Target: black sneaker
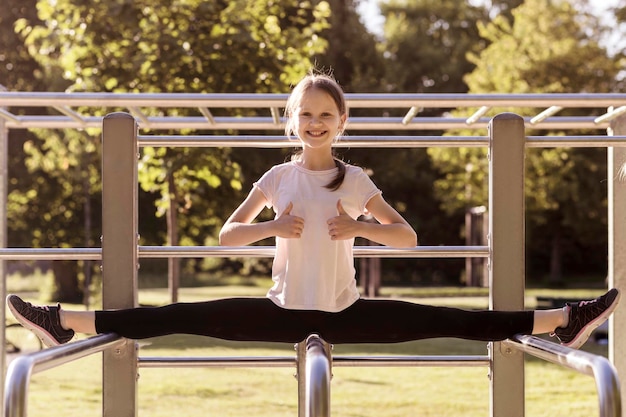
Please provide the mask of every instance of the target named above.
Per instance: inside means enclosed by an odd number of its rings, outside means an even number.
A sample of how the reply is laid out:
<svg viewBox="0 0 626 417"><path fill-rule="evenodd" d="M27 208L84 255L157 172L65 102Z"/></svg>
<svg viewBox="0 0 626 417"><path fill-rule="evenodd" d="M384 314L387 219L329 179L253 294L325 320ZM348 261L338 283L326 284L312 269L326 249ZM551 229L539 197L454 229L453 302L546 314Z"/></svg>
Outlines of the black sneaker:
<svg viewBox="0 0 626 417"><path fill-rule="evenodd" d="M59 314L60 305L54 306L34 306L30 303L24 301L16 295L8 295L6 300L10 310L20 324L31 331L40 338L45 345L49 347L55 346L69 342L73 337L75 333L73 330L66 330L61 326Z"/></svg>
<svg viewBox="0 0 626 417"><path fill-rule="evenodd" d="M569 324L565 327L559 327L550 335L558 338L562 345L576 349L580 348L587 340L593 331L600 325L605 322L618 305L620 297L620 293L618 289L613 288L603 295L593 300L575 302L566 304L569 308Z"/></svg>

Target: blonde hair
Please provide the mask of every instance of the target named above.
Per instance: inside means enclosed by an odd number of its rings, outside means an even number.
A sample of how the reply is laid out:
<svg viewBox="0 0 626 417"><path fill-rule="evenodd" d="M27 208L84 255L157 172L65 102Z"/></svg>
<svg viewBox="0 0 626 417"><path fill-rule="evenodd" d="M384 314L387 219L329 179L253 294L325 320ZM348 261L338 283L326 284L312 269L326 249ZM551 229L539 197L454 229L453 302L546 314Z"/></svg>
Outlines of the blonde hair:
<svg viewBox="0 0 626 417"><path fill-rule="evenodd" d="M311 72L300 81L294 88L286 103L285 110L285 115L287 119L285 126L285 136L290 137L297 134L295 127L295 120L292 116L299 105L303 97L307 92L315 89L320 90L326 93L332 98L338 109L340 116L347 116L348 110L343 90L337 82L329 75L321 73L315 73ZM325 187L334 191L340 187L345 177L345 164L333 155L335 164L338 169L336 177L328 184ZM337 133L337 137L343 134L343 124L342 127ZM291 160L297 159L300 154L295 154Z"/></svg>

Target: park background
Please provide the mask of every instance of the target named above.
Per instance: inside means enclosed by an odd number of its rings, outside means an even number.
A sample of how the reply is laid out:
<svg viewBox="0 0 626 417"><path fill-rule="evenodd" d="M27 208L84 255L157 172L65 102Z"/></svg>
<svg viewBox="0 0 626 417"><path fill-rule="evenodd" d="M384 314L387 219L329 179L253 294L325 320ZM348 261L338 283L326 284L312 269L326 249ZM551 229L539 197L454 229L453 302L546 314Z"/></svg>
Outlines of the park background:
<svg viewBox="0 0 626 417"><path fill-rule="evenodd" d="M5 11L0 17L0 84L11 91L243 93L286 93L311 67L331 71L347 92L390 93L605 93L624 91L624 51L620 48L625 19L624 2L607 2L599 15L598 2L578 0L511 0L480 2L411 0L380 1L375 25L367 24L372 1L211 1L189 0L158 2L154 0L97 2L82 0L33 1L5 0ZM527 285L556 287L586 283L603 285L607 270L606 149L602 148L528 149L526 165ZM11 129L9 143L8 247L98 247L100 235L100 131L94 130ZM292 149L192 149L144 148L140 157L140 245L215 245L221 224L267 168L288 158ZM430 149L350 149L338 151L343 160L365 167L388 200L417 230L421 245L459 245L465 243L465 216L468 209L487 205L486 149ZM203 276L268 277L269 259L144 260L140 272L140 286L167 286L167 275L180 275L181 285L202 285ZM42 273L49 278L41 289L44 299L87 303L99 289L99 265L88 261L8 262L9 274ZM465 260L383 259L381 268L383 286L465 286ZM454 110L441 108L422 111L418 116L437 116ZM571 109L571 113L602 114L606 109ZM401 110L355 109L364 115ZM426 132L430 134L487 134L483 132ZM184 114L194 109L151 110ZM18 115L30 109L10 109ZM240 114L258 111L241 109Z"/></svg>
<svg viewBox="0 0 626 417"><path fill-rule="evenodd" d="M378 2L375 16L365 11L374 1L330 0L232 0L113 0L4 0L0 21L0 84L9 91L239 93L284 93L313 67L332 71L347 93L607 93L624 91L624 33L626 1L542 0L465 1L451 0L391 0ZM600 148L528 149L526 189L527 307L533 307L537 296L581 297L596 294L607 282L607 194L606 149ZM8 247L99 247L101 231L100 131L94 130L10 130L9 145ZM140 244L215 245L221 224L267 168L290 157L291 149L167 149L143 148L140 157ZM389 202L414 226L423 245L464 245L466 210L487 204L487 161L484 149L436 149L341 149L341 158L366 168ZM332 411L347 415L448 415L483 416L489 411L486 369L471 369L334 371ZM204 412L222 415L295 415L297 397L291 371L142 370L140 414L153 416ZM182 261L143 260L139 273L140 303L156 305L168 302L168 275L180 273L180 300L189 301L232 295L263 295L269 283L270 259L190 259ZM474 308L486 308L486 288L467 288L463 260L382 259L382 296ZM55 300L93 307L99 304L100 265L89 261L8 262L8 288L42 301ZM64 415L100 415L98 357L36 377L29 407L34 415L58 415L56 404L62 403ZM598 413L592 380L531 360L527 367L529 415L587 416ZM293 348L269 344L238 346L210 339L177 337L145 342L141 351L157 355L238 354L255 356ZM484 354L486 344L442 340L389 346L338 346L339 353ZM606 109L576 109L572 115L601 115ZM453 110L443 108L424 111L417 116L440 116ZM590 343L584 348L606 356L605 346ZM430 134L486 134L485 132L426 132ZM359 108L361 116L383 110ZM28 114L26 109L10 109L15 114ZM176 116L194 110L174 109Z"/></svg>

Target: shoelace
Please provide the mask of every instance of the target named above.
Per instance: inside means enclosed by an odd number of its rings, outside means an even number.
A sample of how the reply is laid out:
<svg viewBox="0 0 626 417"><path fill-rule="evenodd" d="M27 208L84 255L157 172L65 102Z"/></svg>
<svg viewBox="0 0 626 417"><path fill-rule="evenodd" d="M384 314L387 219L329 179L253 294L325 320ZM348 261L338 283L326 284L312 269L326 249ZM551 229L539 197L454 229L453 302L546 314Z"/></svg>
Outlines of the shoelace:
<svg viewBox="0 0 626 417"><path fill-rule="evenodd" d="M45 320L49 317L50 311L48 306L34 306L29 302L25 302L27 308L25 312L25 315L29 320L40 317Z"/></svg>

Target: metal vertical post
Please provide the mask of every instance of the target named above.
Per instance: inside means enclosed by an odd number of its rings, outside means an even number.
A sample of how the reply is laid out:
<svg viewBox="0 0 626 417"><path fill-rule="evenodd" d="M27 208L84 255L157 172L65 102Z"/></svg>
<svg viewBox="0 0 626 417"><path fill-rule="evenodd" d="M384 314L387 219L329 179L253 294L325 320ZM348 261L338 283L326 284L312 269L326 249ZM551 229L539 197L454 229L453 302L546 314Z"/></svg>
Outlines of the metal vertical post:
<svg viewBox="0 0 626 417"><path fill-rule="evenodd" d="M626 162L626 147L608 147L607 152L608 202L608 286L626 290L626 234L626 176L626 169L622 168ZM618 308L609 320L609 359L617 370L619 375L626 375L626 319L626 309ZM611 121L608 135L626 135L626 114ZM621 398L626 398L626 384L621 384Z"/></svg>
<svg viewBox="0 0 626 417"><path fill-rule="evenodd" d="M8 129L4 118L0 118L0 248L7 248L7 225L8 211L7 207L8 191ZM4 260L0 259L0 298L3 302L7 296L6 279L6 264ZM4 371L6 368L6 349L3 349L0 359L0 367L4 381ZM0 333L0 346L6 346L6 335L4 324ZM0 309L0 323L6 323L6 310L4 307ZM0 403L4 398L4 384L0 384ZM0 91L7 91L4 87L0 85ZM5 404L0 404L3 410Z"/></svg>
<svg viewBox="0 0 626 417"><path fill-rule="evenodd" d="M525 131L523 118L513 113L503 113L494 117L489 125L489 239L490 253L489 262L490 308L498 310L524 310L525 268L524 168L525 148ZM490 354L492 361L490 373L491 417L524 417L524 355L515 349L508 348L504 343L490 343Z"/></svg>
<svg viewBox="0 0 626 417"><path fill-rule="evenodd" d="M330 417L330 385L332 364L331 346L326 342L317 334L310 334L307 339L295 345L297 353L298 404L298 417Z"/></svg>
<svg viewBox="0 0 626 417"><path fill-rule="evenodd" d="M137 161L138 152L137 131L137 123L131 115L124 113L112 113L103 118L102 149L102 232L103 304L104 309L130 308L137 305L138 230L138 204L137 200L138 186ZM135 417L137 413L137 357L136 342L128 340L124 346L103 353L103 417Z"/></svg>

